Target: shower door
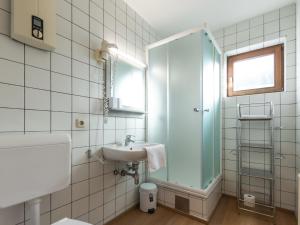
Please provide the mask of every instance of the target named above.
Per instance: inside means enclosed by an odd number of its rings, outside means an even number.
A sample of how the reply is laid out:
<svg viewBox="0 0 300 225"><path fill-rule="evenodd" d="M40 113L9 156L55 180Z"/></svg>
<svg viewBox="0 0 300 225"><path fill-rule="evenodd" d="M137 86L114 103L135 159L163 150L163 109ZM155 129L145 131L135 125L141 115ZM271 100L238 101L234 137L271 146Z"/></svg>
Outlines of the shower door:
<svg viewBox="0 0 300 225"><path fill-rule="evenodd" d="M164 45L154 48L149 51L148 109L148 142L155 142L164 143L167 150L167 170L163 169L150 175L152 177L161 179L187 186L201 188L201 153L202 139L201 134L202 130L201 95L201 37L199 32L176 40Z"/></svg>
<svg viewBox="0 0 300 225"><path fill-rule="evenodd" d="M196 33L169 43L169 135L168 148L170 152L169 157L169 181L181 184L186 186L190 186L200 188L201 180L201 176L200 172L201 166L201 125L202 118L200 109L201 105L201 44L200 33Z"/></svg>

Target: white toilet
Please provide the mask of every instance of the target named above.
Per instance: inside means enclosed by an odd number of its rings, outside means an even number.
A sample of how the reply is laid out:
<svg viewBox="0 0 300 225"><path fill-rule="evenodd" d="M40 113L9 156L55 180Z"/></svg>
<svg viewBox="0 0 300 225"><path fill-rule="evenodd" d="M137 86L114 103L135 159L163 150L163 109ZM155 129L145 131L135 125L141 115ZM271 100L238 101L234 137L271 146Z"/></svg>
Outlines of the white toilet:
<svg viewBox="0 0 300 225"><path fill-rule="evenodd" d="M6 135L0 136L0 181L1 185L0 192L0 209L8 207L25 202L30 202L30 225L40 225L40 197L63 189L70 185L71 177L71 140L68 135L48 134L42 135ZM92 225L87 223L71 219L65 218L52 225Z"/></svg>

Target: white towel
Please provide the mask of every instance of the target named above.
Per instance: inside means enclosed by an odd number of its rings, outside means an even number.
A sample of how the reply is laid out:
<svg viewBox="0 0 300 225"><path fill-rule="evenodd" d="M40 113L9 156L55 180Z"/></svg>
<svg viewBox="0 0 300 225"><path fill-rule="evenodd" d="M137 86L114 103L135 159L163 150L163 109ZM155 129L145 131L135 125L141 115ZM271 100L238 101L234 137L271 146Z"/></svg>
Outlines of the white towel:
<svg viewBox="0 0 300 225"><path fill-rule="evenodd" d="M166 167L166 159L165 146L162 144L156 144L154 145L150 145L145 147L145 148L147 152L148 167L150 172L154 172L162 168Z"/></svg>

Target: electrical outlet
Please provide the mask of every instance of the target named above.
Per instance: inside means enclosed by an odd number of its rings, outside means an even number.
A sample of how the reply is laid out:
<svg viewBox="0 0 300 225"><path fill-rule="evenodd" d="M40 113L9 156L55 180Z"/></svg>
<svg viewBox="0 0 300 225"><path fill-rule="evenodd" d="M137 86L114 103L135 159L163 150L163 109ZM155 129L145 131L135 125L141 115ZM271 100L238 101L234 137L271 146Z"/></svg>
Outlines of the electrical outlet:
<svg viewBox="0 0 300 225"><path fill-rule="evenodd" d="M85 121L81 119L76 119L76 128L85 128Z"/></svg>

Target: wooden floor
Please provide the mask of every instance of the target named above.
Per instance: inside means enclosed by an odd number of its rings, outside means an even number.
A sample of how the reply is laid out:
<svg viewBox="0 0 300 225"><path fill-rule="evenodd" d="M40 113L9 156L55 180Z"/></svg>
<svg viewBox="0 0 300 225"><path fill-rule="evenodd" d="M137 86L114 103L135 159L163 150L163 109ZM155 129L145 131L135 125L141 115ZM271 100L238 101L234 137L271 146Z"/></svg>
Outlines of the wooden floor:
<svg viewBox="0 0 300 225"><path fill-rule="evenodd" d="M109 225L205 225L202 223L189 217L179 214L167 208L159 206L155 214L149 214L141 212L139 209L135 208L125 213L109 223ZM223 196L218 205L210 221L209 225L271 225L272 222L259 217L254 215L239 214L236 205L236 200L231 197ZM276 225L296 225L296 219L294 215L290 212L282 210L277 210Z"/></svg>

